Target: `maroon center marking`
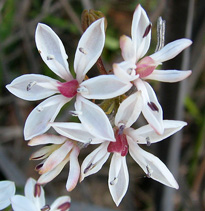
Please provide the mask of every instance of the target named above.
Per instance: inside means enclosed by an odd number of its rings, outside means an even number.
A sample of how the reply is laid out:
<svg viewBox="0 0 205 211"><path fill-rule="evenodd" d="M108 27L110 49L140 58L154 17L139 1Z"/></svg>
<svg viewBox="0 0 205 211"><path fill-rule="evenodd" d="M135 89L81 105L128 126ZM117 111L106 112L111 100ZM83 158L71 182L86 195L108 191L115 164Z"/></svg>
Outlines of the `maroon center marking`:
<svg viewBox="0 0 205 211"><path fill-rule="evenodd" d="M128 152L128 144L127 140L126 135L122 133L121 129L117 129L119 130L116 130L115 135L116 142L110 142L107 149L108 152L117 152L121 154L121 156L126 156Z"/></svg>
<svg viewBox="0 0 205 211"><path fill-rule="evenodd" d="M70 98L74 97L77 93L77 89L79 85L78 81L74 79L75 80L73 80L66 82L63 83L59 82L59 84L58 89L63 96Z"/></svg>
<svg viewBox="0 0 205 211"><path fill-rule="evenodd" d="M151 74L155 69L157 65L156 66L156 62L150 57L148 56L146 57L145 57L139 61L136 65L137 65L136 72L136 74L139 74L140 78L146 77L147 76Z"/></svg>

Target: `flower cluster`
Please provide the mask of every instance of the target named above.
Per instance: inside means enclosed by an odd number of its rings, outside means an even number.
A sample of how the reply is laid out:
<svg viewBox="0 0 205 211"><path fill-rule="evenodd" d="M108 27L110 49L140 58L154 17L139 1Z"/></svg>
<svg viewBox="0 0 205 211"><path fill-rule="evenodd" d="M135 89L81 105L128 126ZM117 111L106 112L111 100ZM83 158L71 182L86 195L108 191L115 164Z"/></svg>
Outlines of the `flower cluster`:
<svg viewBox="0 0 205 211"><path fill-rule="evenodd" d="M47 205L45 201L45 196L44 189L39 185L36 182L33 178L29 178L26 183L24 190L25 196L19 195L15 195L16 188L14 182L8 181L1 181L0 184L0 191L1 189L0 196L1 201L0 206L0 210L1 210L7 207L11 204L12 207L14 211L20 211L24 210L35 211L69 211L71 202L71 200L69 196L62 196L56 199L51 205L51 206Z"/></svg>
<svg viewBox="0 0 205 211"><path fill-rule="evenodd" d="M124 61L113 64L113 74L107 74L89 78L87 74L100 57L104 46L105 38L105 18L100 18L93 22L84 32L78 44L74 60L75 77L71 74L67 60L68 56L61 41L54 31L47 25L39 23L36 30L35 37L37 48L43 60L54 73L62 79L58 80L39 74L28 74L18 77L6 86L11 93L22 99L32 101L46 99L31 111L26 121L24 129L24 136L29 146L46 145L31 155L31 160L43 160L35 167L41 176L37 181L38 185L46 184L57 176L68 162L70 162L70 168L66 186L68 191L73 190L79 180L82 181L86 177L99 171L112 153L109 173L108 186L114 202L118 206L127 191L129 179L126 157L128 152L144 171L147 176L163 184L178 189L178 184L169 170L158 158L142 149L140 144L149 146L153 143L161 141L175 133L187 124L183 121L169 120L163 120L163 111L154 91L147 81L151 79L163 82L177 82L183 80L191 74L190 70L185 71L173 70L157 70L157 66L179 54L183 50L192 44L189 39L180 39L170 43L150 56L144 56L149 49L151 37L151 24L144 9L138 4L133 16L131 32L131 38L124 35L120 38L120 47ZM79 122L56 122L55 120L61 108L75 97L74 111L68 111L73 115L78 117ZM101 144L87 156L80 167L78 157L81 150L91 144ZM132 127L141 113L149 124L136 129ZM52 127L58 134L51 134L45 133ZM17 195L12 201L12 207L18 200ZM39 206L43 207L45 203L43 198ZM94 100L102 100L101 104L96 104ZM56 205L52 205L50 210L55 210ZM104 112L106 106L110 112ZM112 116L112 120L108 118L108 113ZM29 180L32 185L34 180ZM128 92L131 89L135 91Z"/></svg>

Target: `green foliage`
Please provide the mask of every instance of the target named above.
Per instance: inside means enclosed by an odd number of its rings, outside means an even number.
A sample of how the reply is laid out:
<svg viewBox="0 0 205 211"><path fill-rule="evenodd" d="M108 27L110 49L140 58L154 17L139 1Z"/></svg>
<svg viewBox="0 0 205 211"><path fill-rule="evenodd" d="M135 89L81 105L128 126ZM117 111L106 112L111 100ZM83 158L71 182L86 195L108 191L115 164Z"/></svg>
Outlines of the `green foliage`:
<svg viewBox="0 0 205 211"><path fill-rule="evenodd" d="M112 51L117 50L119 49L119 40L115 37L113 37L108 34L106 37L105 44L105 48L109 49L110 50L114 50Z"/></svg>
<svg viewBox="0 0 205 211"><path fill-rule="evenodd" d="M203 117L203 121L198 131L198 134L195 140L192 140L195 142L192 156L189 170L188 177L188 181L190 185L193 185L194 180L196 177L198 170L197 172L197 168L199 165L201 154L203 154L204 143L205 135L205 115L201 117Z"/></svg>
<svg viewBox="0 0 205 211"><path fill-rule="evenodd" d="M106 35L105 44L103 52L103 58L107 61L109 62L112 61L112 57L113 58L117 55L115 54L120 54L119 37L120 36L117 31L116 31L108 25L108 27L106 31Z"/></svg>
<svg viewBox="0 0 205 211"><path fill-rule="evenodd" d="M36 1L32 1L31 9L29 13L29 18L33 19L34 18L40 13L42 5L42 1L40 0L34 0Z"/></svg>
<svg viewBox="0 0 205 211"><path fill-rule="evenodd" d="M10 206L6 208L5 207L4 211L10 211L11 210L11 206Z"/></svg>
<svg viewBox="0 0 205 211"><path fill-rule="evenodd" d="M186 108L191 116L196 120L197 124L199 124L203 121L203 117L200 112L200 110L197 106L195 102L189 97L186 97L185 102L185 104Z"/></svg>
<svg viewBox="0 0 205 211"><path fill-rule="evenodd" d="M11 32L14 22L15 6L15 1L13 0L7 0L2 10L2 14L1 18L2 16L0 31L0 41L4 40Z"/></svg>
<svg viewBox="0 0 205 211"><path fill-rule="evenodd" d="M191 98L187 97L185 101L185 105L188 112L192 117L195 121L198 127L198 134L194 140L194 147L192 155L191 160L188 177L189 184L192 185L196 176L197 168L199 163L203 148L205 135L205 115L203 115L197 105Z"/></svg>
<svg viewBox="0 0 205 211"><path fill-rule="evenodd" d="M74 24L70 22L69 23L67 19L63 19L59 17L56 17L52 15L48 15L48 16L44 18L43 22L44 22L53 27L55 26L59 28L59 29L63 29L69 31L69 33L74 34L79 34L79 32L75 24Z"/></svg>

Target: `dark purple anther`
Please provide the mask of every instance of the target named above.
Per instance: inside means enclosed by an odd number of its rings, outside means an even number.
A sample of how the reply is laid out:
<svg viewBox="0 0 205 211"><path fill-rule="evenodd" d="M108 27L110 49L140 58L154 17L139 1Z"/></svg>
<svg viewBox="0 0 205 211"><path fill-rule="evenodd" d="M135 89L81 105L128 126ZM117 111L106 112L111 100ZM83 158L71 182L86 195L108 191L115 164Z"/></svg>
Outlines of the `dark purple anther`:
<svg viewBox="0 0 205 211"><path fill-rule="evenodd" d="M42 155L37 157L33 157L30 159L35 160L42 159L45 155Z"/></svg>
<svg viewBox="0 0 205 211"><path fill-rule="evenodd" d="M150 23L145 30L143 37L143 38L147 36L149 33L151 29L152 24Z"/></svg>
<svg viewBox="0 0 205 211"><path fill-rule="evenodd" d="M41 163L39 164L35 167L35 170L38 171L42 168L43 164Z"/></svg>
<svg viewBox="0 0 205 211"><path fill-rule="evenodd" d="M61 211L65 211L70 208L71 204L70 202L66 202L64 203L59 206L58 207L57 209Z"/></svg>
<svg viewBox="0 0 205 211"><path fill-rule="evenodd" d="M148 102L147 105L154 111L160 112L159 111L159 110L155 103L151 102Z"/></svg>
<svg viewBox="0 0 205 211"><path fill-rule="evenodd" d="M85 168L84 173L85 175L93 166L93 164L91 163Z"/></svg>
<svg viewBox="0 0 205 211"><path fill-rule="evenodd" d="M119 127L118 134L119 135L123 134L123 131L125 127L125 125L122 125Z"/></svg>
<svg viewBox="0 0 205 211"><path fill-rule="evenodd" d="M36 197L40 197L41 193L41 186L37 184L35 184L34 191L34 196Z"/></svg>
<svg viewBox="0 0 205 211"><path fill-rule="evenodd" d="M50 210L50 206L49 205L45 205L45 206L41 208L41 211L49 211Z"/></svg>

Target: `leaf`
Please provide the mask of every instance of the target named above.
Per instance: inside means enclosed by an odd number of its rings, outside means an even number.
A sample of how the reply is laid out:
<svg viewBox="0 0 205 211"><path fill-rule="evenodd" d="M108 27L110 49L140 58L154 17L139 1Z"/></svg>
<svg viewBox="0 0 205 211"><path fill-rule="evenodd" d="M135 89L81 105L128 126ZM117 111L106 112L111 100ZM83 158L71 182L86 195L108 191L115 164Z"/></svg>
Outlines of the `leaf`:
<svg viewBox="0 0 205 211"><path fill-rule="evenodd" d="M195 119L196 119L197 123L200 124L203 120L203 118L198 107L197 108L197 104L189 97L186 97L185 102L185 104L186 108L191 116Z"/></svg>

